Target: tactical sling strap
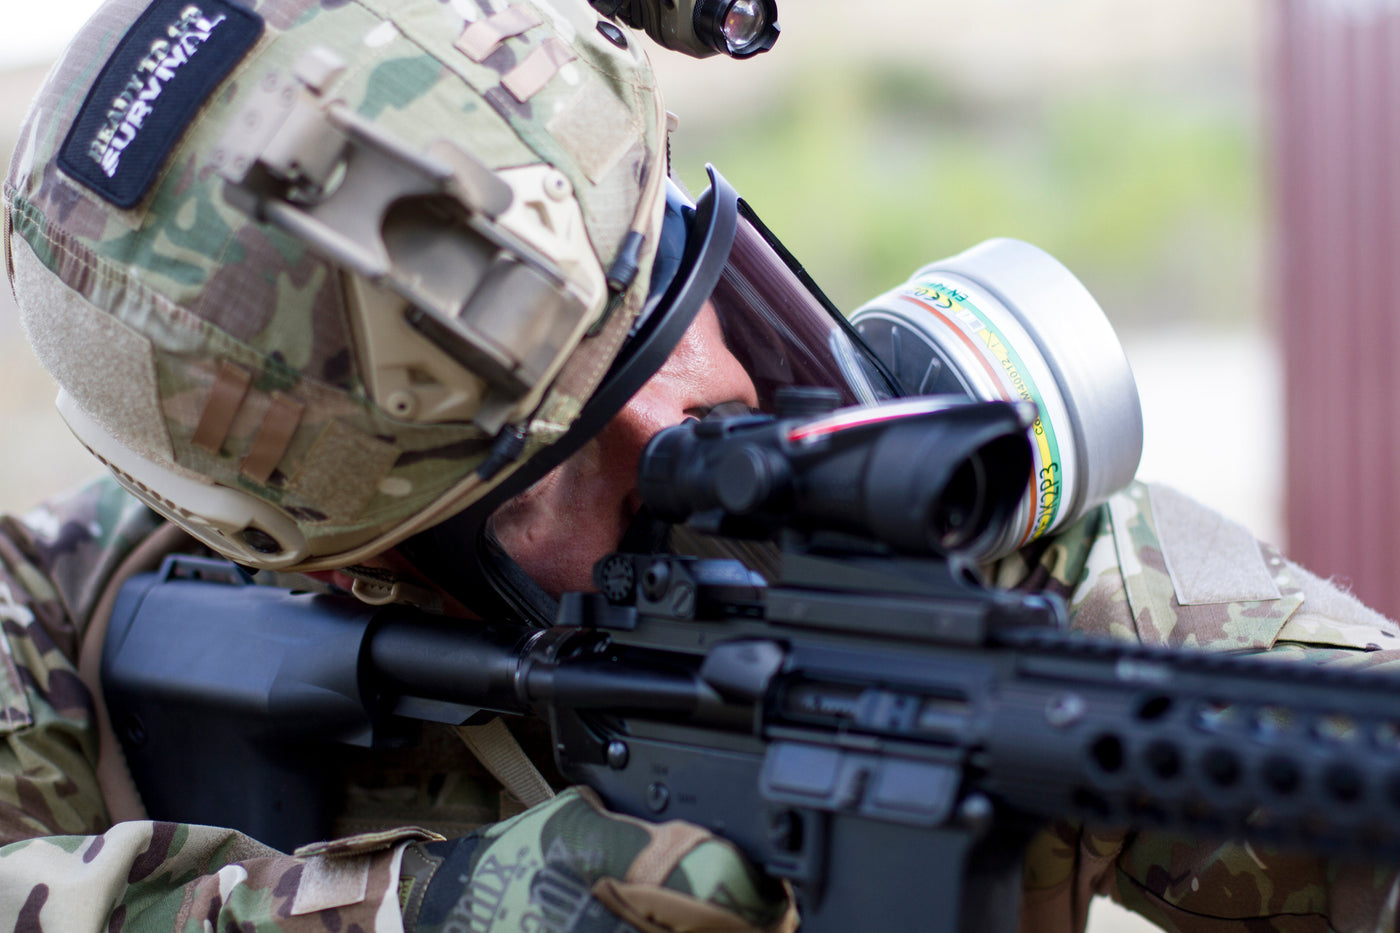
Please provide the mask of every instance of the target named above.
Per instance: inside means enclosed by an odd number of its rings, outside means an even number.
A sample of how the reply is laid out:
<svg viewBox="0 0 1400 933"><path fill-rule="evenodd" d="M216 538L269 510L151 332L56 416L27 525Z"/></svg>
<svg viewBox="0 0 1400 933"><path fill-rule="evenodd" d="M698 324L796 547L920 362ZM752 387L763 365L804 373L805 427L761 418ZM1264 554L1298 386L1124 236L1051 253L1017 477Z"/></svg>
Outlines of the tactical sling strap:
<svg viewBox="0 0 1400 933"><path fill-rule="evenodd" d="M554 797L554 791L503 722L498 718L480 726L466 725L454 727L454 731L471 753L525 809ZM376 606L399 602L421 607L434 608L440 601L436 595L398 577L394 572L378 568L355 566L343 571L354 580L351 594L366 604ZM515 814L507 811L504 800L500 817L504 819Z"/></svg>
<svg viewBox="0 0 1400 933"><path fill-rule="evenodd" d="M497 718L482 726L459 726L454 730L472 753L502 785L512 795L528 808L552 798L556 794L541 773L532 762L501 719ZM503 818L510 814L502 813Z"/></svg>

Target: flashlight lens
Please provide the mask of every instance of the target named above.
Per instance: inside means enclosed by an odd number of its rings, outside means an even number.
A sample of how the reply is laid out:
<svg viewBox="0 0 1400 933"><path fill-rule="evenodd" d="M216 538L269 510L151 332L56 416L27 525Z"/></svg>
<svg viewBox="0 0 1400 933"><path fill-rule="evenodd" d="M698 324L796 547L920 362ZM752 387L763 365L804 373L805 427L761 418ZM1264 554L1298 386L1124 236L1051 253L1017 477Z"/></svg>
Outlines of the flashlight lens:
<svg viewBox="0 0 1400 933"><path fill-rule="evenodd" d="M693 5L692 24L694 37L698 44L707 49L723 53L735 58L747 58L770 49L780 33L777 18L777 0L690 0ZM673 0L665 0L666 3L675 5Z"/></svg>
<svg viewBox="0 0 1400 933"><path fill-rule="evenodd" d="M722 22L721 31L732 51L739 51L760 37L767 24L767 16L762 4L756 0L734 0L725 12Z"/></svg>

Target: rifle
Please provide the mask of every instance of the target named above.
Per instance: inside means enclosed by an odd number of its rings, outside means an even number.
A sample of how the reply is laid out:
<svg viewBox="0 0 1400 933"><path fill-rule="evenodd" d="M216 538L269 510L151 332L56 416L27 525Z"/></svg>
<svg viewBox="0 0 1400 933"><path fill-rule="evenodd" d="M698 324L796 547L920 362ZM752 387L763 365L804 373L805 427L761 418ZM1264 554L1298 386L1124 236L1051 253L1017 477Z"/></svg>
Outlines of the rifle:
<svg viewBox="0 0 1400 933"><path fill-rule="evenodd" d="M1018 917L1022 850L1039 825L1059 817L1297 846L1347 857L1395 857L1400 842L1400 681L1253 659L1091 640L1067 631L1064 606L1052 596L994 590L980 583L975 556L1002 528L1027 486L1031 406L927 398L805 417L743 416L689 423L659 433L642 456L640 493L660 517L716 534L778 541L782 567L771 583L737 560L654 554L613 554L594 570L599 593L566 595L555 625L543 629L443 618L412 609L254 585L229 563L180 557L125 586L113 615L103 666L108 703L152 817L230 826L283 848L326 835L335 744L373 746L403 741L413 720L460 723L533 712L548 721L561 774L594 788L612 809L646 819L687 819L731 840L768 873L793 882L810 933L862 928L874 903L888 929L1013 930Z"/></svg>

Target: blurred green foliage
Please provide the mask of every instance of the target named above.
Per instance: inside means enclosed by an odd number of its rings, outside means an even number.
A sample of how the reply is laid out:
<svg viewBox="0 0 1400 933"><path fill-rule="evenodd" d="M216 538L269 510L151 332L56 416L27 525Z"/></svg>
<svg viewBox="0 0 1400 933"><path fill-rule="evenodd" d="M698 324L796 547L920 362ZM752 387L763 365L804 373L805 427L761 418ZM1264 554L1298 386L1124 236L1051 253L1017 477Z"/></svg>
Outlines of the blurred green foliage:
<svg viewBox="0 0 1400 933"><path fill-rule="evenodd" d="M1180 321L1237 323L1258 315L1262 209L1257 121L1245 102L1172 89L1114 86L1056 93L1032 99L980 99L917 66L886 63L842 68L811 68L760 107L681 127L673 142L673 162L692 191L704 188L703 163L714 162L841 307L848 310L901 282L919 266L995 236L1019 237L1050 251L1082 279L1117 325L1142 326Z"/></svg>

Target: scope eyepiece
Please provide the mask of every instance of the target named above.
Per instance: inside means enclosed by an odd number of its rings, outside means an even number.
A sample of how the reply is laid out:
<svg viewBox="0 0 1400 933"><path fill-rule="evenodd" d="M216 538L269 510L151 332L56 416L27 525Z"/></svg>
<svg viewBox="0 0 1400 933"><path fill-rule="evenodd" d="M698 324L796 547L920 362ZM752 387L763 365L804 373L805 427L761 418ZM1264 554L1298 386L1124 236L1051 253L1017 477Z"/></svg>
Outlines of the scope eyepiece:
<svg viewBox="0 0 1400 933"><path fill-rule="evenodd" d="M1141 410L1129 363L1107 318L1084 286L1058 261L1030 244L999 238L920 269L906 282L855 310L849 321L908 395L953 394L985 399L1020 398L1036 403L1039 415L1032 450L1034 480L1019 506L1022 521L1006 523L1007 536L987 557L1002 556L1068 526L1132 480L1141 453L1143 431Z"/></svg>

